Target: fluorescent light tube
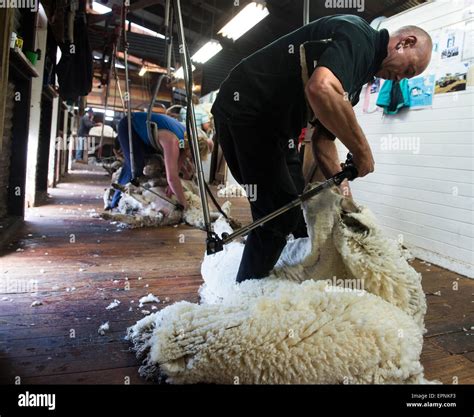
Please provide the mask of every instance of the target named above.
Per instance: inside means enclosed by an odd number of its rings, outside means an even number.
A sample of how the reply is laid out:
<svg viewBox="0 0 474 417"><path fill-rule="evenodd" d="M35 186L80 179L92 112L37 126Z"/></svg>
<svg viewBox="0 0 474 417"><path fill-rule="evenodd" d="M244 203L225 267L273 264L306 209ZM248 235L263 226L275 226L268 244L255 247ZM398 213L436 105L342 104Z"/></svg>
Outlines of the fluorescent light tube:
<svg viewBox="0 0 474 417"><path fill-rule="evenodd" d="M184 79L184 72L183 67L181 67L174 73L174 77L178 79ZM192 71L194 71L196 69L194 65L192 65Z"/></svg>
<svg viewBox="0 0 474 417"><path fill-rule="evenodd" d="M206 62L223 49L219 42L215 41L209 41L203 46L191 57L192 61L203 64Z"/></svg>
<svg viewBox="0 0 474 417"><path fill-rule="evenodd" d="M112 9L98 2L94 1L93 0L92 6L93 10L100 14L104 14L110 12Z"/></svg>
<svg viewBox="0 0 474 417"><path fill-rule="evenodd" d="M218 33L225 37L236 40L270 14L268 10L264 5L253 2L244 7L230 22L228 22Z"/></svg>

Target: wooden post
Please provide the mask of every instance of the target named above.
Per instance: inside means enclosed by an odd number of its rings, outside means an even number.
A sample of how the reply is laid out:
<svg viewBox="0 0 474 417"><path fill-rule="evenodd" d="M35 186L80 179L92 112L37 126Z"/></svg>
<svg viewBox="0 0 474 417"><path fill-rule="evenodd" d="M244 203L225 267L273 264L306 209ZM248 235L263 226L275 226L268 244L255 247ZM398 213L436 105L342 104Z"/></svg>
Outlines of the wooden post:
<svg viewBox="0 0 474 417"><path fill-rule="evenodd" d="M0 24L2 29L0 29L0 152L3 147L3 138L4 124L6 95L8 81L9 69L9 58L10 42L13 13L13 9L9 8L0 8Z"/></svg>

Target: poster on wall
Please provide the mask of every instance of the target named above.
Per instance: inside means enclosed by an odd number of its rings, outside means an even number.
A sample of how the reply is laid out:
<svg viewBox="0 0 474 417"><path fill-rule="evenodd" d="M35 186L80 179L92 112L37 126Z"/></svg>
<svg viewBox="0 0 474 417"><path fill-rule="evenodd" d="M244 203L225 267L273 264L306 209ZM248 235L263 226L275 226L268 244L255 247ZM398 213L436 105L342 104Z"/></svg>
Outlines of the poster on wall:
<svg viewBox="0 0 474 417"><path fill-rule="evenodd" d="M380 108L376 106L377 97L380 90L385 80L376 76L373 81L366 84L365 90L363 95L364 99L363 104L363 109L362 107L364 113L372 113L376 111L380 110Z"/></svg>
<svg viewBox="0 0 474 417"><path fill-rule="evenodd" d="M421 76L413 78L408 81L408 86L410 97L410 108L421 108L431 106L433 101L433 97L435 85L435 74L429 74L425 76Z"/></svg>
<svg viewBox="0 0 474 417"><path fill-rule="evenodd" d="M440 42L441 30L438 29L430 33L433 45L431 59L429 64L427 70L430 73L434 73L440 61Z"/></svg>
<svg viewBox="0 0 474 417"><path fill-rule="evenodd" d="M447 93L452 92L458 91L462 91L466 90L467 82L467 74L469 67L469 62L459 62L457 63L447 63L443 65L440 65L436 75L435 90L435 94Z"/></svg>
<svg viewBox="0 0 474 417"><path fill-rule="evenodd" d="M465 25L465 40L463 49L462 54L462 61L467 60L474 59L474 18L473 20L469 20Z"/></svg>
<svg viewBox="0 0 474 417"><path fill-rule="evenodd" d="M456 61L461 61L461 52L463 51L464 37L465 31L458 27L450 27L443 30L440 37L439 50L440 48L441 62Z"/></svg>
<svg viewBox="0 0 474 417"><path fill-rule="evenodd" d="M382 79L378 77L375 77L372 83L370 83L370 94L375 94L379 92L380 91Z"/></svg>

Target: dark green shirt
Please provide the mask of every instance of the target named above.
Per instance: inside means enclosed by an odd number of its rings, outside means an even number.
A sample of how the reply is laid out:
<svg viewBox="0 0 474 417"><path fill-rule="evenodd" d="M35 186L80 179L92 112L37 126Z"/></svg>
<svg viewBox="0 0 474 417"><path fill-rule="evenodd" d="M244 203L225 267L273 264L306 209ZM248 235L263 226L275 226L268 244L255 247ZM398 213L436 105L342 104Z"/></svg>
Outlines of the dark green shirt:
<svg viewBox="0 0 474 417"><path fill-rule="evenodd" d="M248 125L264 125L270 129L278 129L278 136L297 137L307 122L307 110L300 57L300 45L304 45L309 78L314 70L314 65L328 67L340 81L352 104L356 104L362 86L373 78L386 54L389 35L386 29L379 31L372 28L365 20L353 15L335 15L321 18L277 40L241 61L230 73L222 85L212 109L212 113L231 124ZM331 38L330 42L314 42Z"/></svg>

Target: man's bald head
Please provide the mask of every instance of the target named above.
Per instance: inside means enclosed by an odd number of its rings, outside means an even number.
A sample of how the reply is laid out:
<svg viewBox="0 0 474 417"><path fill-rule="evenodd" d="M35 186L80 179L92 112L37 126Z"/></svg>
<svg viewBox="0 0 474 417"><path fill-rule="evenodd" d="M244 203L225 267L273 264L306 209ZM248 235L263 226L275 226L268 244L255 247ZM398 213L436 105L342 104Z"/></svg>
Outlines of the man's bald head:
<svg viewBox="0 0 474 417"><path fill-rule="evenodd" d="M432 42L430 35L425 31L419 27L410 25L401 27L391 34L387 48L387 56L383 61L379 70L376 75L384 79L399 80L405 78L411 78L420 74L425 70L429 63L431 58Z"/></svg>

